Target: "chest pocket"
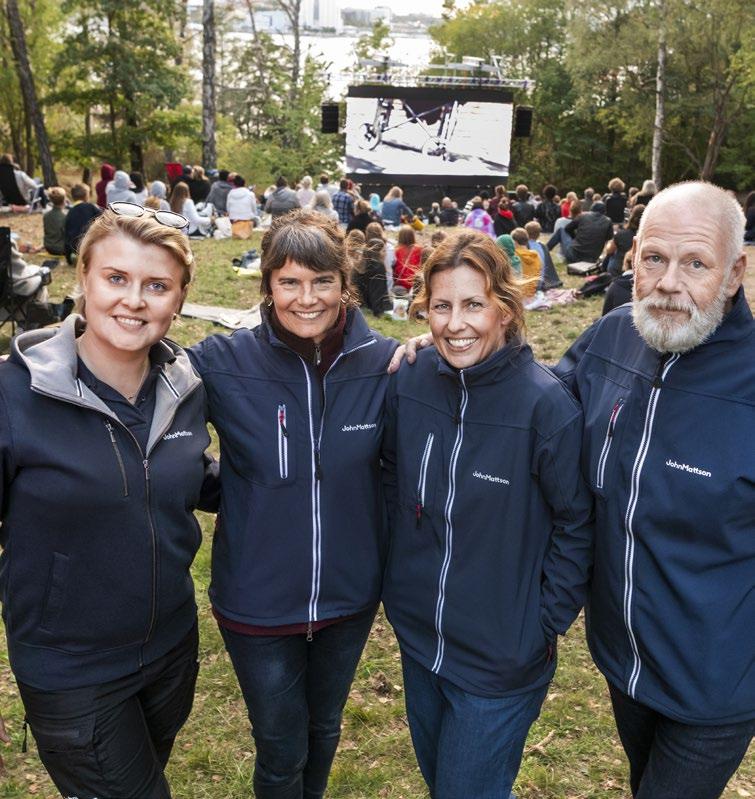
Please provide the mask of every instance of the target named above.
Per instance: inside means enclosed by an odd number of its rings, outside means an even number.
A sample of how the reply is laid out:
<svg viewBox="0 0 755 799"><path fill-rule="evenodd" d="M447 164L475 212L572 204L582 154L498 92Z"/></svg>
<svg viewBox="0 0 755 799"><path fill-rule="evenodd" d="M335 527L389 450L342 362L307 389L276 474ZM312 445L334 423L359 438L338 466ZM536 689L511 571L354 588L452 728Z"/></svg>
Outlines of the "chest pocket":
<svg viewBox="0 0 755 799"><path fill-rule="evenodd" d="M244 396L243 413L236 404L236 412L219 422L219 433L223 442L223 456L239 475L255 484L268 488L282 487L295 482L297 474L297 436L299 426L303 430L306 425L297 425L297 413L294 404L282 393L278 396L264 397L257 395ZM227 400L235 399L231 392Z"/></svg>
<svg viewBox="0 0 755 799"><path fill-rule="evenodd" d="M630 422L630 389L609 380L601 382L600 397L586 407L593 407L592 413L585 419L588 445L583 452L583 466L588 482L599 497L612 488L616 468L621 449L621 441Z"/></svg>
<svg viewBox="0 0 755 799"><path fill-rule="evenodd" d="M440 436L436 430L428 430L422 432L420 436L413 438L414 444L411 449L410 459L407 467L408 483L405 487L411 504L418 528L422 526L423 518L431 514L435 509L435 499L441 476L441 462L442 456Z"/></svg>

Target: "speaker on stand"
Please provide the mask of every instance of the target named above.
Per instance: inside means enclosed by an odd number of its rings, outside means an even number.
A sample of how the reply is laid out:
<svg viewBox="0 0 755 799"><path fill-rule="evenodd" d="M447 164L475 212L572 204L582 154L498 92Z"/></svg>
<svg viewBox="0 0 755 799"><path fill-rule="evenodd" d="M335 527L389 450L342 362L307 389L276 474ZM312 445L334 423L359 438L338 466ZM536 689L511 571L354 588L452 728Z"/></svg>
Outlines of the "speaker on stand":
<svg viewBox="0 0 755 799"><path fill-rule="evenodd" d="M321 133L339 133L339 105L336 103L323 103L321 106Z"/></svg>
<svg viewBox="0 0 755 799"><path fill-rule="evenodd" d="M533 115L533 111L532 107L522 106L515 107L514 122L514 130L513 134L514 138L526 138L531 136L532 121Z"/></svg>

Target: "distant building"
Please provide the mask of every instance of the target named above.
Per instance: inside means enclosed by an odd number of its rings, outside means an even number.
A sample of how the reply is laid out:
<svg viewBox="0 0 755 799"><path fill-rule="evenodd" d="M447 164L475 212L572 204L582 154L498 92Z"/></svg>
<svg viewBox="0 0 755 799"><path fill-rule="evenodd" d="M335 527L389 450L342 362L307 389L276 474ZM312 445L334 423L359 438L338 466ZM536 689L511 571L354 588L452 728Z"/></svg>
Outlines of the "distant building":
<svg viewBox="0 0 755 799"><path fill-rule="evenodd" d="M301 22L303 26L308 29L317 30L329 29L337 32L341 30L342 26L340 4L335 0L303 0L301 8Z"/></svg>

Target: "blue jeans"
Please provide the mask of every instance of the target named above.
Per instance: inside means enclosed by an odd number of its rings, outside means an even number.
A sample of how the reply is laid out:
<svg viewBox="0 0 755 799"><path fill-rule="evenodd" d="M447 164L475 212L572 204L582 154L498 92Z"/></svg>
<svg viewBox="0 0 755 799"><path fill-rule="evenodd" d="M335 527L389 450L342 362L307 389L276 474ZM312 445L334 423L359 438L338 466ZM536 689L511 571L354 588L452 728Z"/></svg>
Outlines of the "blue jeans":
<svg viewBox="0 0 755 799"><path fill-rule="evenodd" d="M718 799L746 753L755 731L755 720L733 724L713 726L689 725L670 719L633 699L609 684L609 689L619 736L630 764L630 783L634 799Z"/></svg>
<svg viewBox="0 0 755 799"><path fill-rule="evenodd" d="M256 760L254 770L254 789L257 799L319 799L323 797L340 736L342 714L358 662L373 621L375 608L314 632L311 642L303 634L272 636L253 636L240 634L221 627L221 633L236 673L248 711L256 748Z"/></svg>
<svg viewBox="0 0 755 799"><path fill-rule="evenodd" d="M572 248L574 239L570 234L566 232L565 227L560 227L550 238L546 244L547 250L552 250L557 244L561 244L561 251L565 261L571 263L577 260L573 255Z"/></svg>
<svg viewBox="0 0 755 799"><path fill-rule="evenodd" d="M518 772L528 731L537 718L549 686L510 697L493 698L474 695L432 672L402 652L402 661L406 706L411 735L419 766L433 799L509 799L512 787Z"/></svg>

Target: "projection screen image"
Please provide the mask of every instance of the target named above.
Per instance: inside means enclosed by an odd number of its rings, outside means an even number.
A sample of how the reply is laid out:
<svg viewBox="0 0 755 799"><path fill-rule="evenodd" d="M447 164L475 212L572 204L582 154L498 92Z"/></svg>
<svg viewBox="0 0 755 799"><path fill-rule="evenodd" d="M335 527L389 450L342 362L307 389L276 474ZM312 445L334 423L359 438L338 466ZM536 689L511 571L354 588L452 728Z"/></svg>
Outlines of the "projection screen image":
<svg viewBox="0 0 755 799"><path fill-rule="evenodd" d="M513 109L510 92L491 90L377 86L350 86L347 99L346 136L347 171L351 174L394 175L403 179L414 177L429 178L469 177L492 179L508 175Z"/></svg>

